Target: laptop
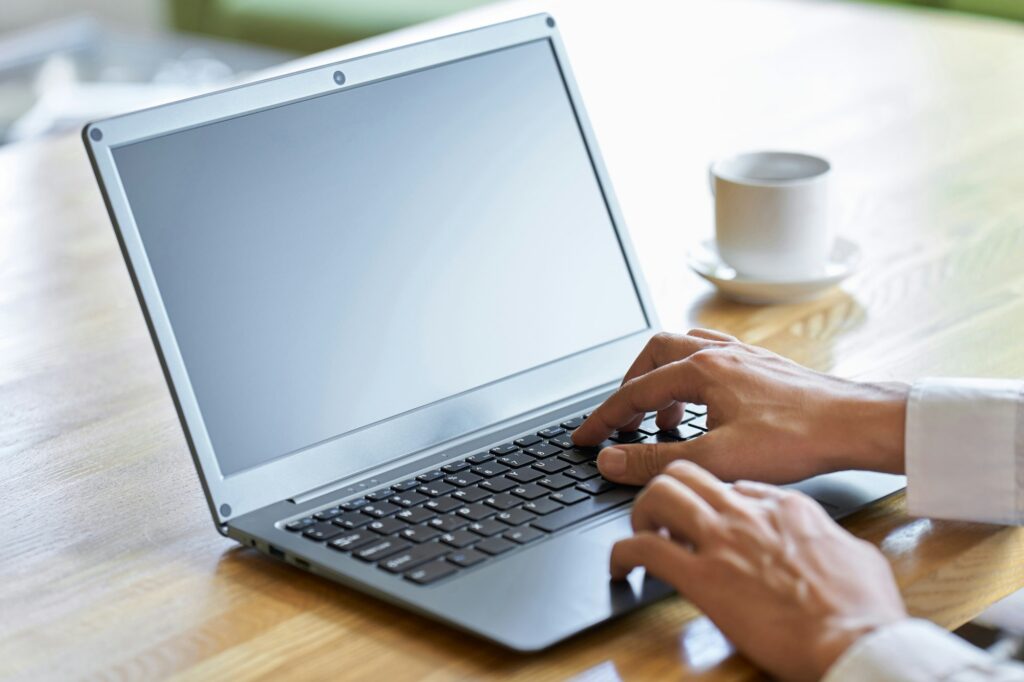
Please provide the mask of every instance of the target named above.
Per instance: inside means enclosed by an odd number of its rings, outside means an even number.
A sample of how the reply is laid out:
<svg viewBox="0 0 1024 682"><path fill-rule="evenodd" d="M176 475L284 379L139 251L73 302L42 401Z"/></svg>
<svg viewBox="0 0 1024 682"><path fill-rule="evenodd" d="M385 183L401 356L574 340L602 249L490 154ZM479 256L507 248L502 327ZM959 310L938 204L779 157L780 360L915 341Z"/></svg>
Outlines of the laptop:
<svg viewBox="0 0 1024 682"><path fill-rule="evenodd" d="M282 561L512 649L534 652L671 593L666 585L637 571L625 582L610 582L607 567L611 544L630 534L629 509L637 489L614 485L598 475L594 450L574 447L569 434L610 392L659 324L555 25L549 15L538 15L308 70L89 124L83 137L176 406L216 527L223 535ZM903 487L901 477L845 472L802 483L837 517ZM669 434L646 421L640 431L613 436L620 441L699 438L707 430L705 408L689 405L685 423Z"/></svg>

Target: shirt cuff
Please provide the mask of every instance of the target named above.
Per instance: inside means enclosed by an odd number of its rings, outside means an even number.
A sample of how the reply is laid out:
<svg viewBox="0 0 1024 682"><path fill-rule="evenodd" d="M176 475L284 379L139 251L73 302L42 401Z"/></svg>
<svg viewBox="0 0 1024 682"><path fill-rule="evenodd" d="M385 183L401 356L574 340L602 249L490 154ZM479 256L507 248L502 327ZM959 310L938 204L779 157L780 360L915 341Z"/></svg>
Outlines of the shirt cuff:
<svg viewBox="0 0 1024 682"><path fill-rule="evenodd" d="M1024 680L1024 667L998 659L926 620L908 619L878 629L862 637L847 649L826 673L822 682L927 682L963 680Z"/></svg>
<svg viewBox="0 0 1024 682"><path fill-rule="evenodd" d="M1017 466L1018 457L1024 457L1024 402L1022 398L1024 382L1004 380L928 379L916 383L911 390L907 410L905 445L908 511L911 515L1010 524L1019 523L1024 515L1024 466Z"/></svg>

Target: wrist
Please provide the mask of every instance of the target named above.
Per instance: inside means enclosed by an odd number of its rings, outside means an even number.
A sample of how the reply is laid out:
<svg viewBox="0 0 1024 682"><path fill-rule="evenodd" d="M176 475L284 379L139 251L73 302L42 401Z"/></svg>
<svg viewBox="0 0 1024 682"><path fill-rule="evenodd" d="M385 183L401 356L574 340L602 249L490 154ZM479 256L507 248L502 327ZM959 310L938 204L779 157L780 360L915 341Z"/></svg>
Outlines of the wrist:
<svg viewBox="0 0 1024 682"><path fill-rule="evenodd" d="M905 472L905 460L904 451L907 403L910 391L910 385L898 382L855 384L855 389L840 401L837 414L841 415L834 433L840 437L838 464L840 469L855 469L900 474Z"/></svg>

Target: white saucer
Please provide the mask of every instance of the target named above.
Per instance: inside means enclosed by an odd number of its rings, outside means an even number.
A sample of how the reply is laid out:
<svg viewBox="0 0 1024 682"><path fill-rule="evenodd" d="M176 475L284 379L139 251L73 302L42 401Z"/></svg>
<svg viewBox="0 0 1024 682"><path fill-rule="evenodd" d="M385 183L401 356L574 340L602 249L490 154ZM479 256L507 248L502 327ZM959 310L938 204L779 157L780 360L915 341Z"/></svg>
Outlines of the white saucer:
<svg viewBox="0 0 1024 682"><path fill-rule="evenodd" d="M783 281L763 280L745 277L723 262L718 253L713 239L701 243L687 255L688 265L699 275L716 286L719 292L727 298L744 303L759 305L778 303L790 303L811 300L852 274L860 263L861 251L856 243L840 237L836 239L830 259L820 277L795 281Z"/></svg>

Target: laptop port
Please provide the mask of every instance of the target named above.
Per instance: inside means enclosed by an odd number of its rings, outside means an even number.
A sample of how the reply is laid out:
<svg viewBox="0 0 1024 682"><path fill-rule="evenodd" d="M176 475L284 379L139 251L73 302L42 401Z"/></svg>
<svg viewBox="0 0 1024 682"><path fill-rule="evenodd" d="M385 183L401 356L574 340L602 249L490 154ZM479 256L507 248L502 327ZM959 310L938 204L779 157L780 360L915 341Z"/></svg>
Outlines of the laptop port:
<svg viewBox="0 0 1024 682"><path fill-rule="evenodd" d="M272 545L268 545L267 547L270 555L276 558L283 559L285 558L285 553L278 548Z"/></svg>

